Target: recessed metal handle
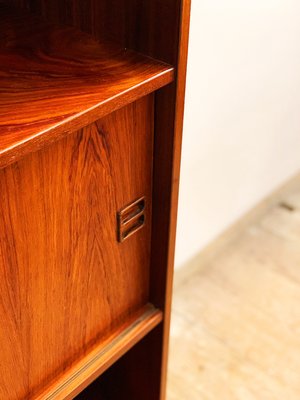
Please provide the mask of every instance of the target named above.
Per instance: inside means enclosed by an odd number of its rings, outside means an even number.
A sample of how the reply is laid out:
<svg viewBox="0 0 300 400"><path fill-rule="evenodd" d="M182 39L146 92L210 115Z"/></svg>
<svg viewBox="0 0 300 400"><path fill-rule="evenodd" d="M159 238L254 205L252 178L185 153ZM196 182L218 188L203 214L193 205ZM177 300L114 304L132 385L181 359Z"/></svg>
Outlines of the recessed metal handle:
<svg viewBox="0 0 300 400"><path fill-rule="evenodd" d="M126 206L117 213L117 231L118 241L122 242L131 236L143 227L145 223L145 217L144 213L145 209L145 197L141 197L130 204Z"/></svg>

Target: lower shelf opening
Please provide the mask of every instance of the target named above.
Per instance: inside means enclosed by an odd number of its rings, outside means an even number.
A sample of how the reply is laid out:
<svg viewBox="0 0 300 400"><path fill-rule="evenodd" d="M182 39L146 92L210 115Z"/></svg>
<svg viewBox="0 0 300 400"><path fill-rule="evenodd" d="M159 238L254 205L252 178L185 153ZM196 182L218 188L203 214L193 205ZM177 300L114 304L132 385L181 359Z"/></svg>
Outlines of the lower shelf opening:
<svg viewBox="0 0 300 400"><path fill-rule="evenodd" d="M159 324L106 371L77 396L73 400L156 400L160 398L160 370L159 365L161 365L162 328L162 324Z"/></svg>
<svg viewBox="0 0 300 400"><path fill-rule="evenodd" d="M50 388L35 398L35 400L49 400L72 399L98 377L102 374L147 334L160 324L163 318L162 312L150 304L147 304L128 321L116 331L111 334L107 339L95 348L83 359L79 363L75 365L68 371ZM102 400L99 392L96 400Z"/></svg>

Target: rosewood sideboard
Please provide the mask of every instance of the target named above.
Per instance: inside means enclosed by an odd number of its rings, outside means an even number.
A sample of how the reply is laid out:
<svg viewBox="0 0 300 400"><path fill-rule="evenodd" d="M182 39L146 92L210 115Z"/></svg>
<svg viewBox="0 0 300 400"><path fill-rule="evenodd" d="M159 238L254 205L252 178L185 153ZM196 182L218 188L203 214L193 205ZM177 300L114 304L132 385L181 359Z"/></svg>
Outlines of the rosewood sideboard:
<svg viewBox="0 0 300 400"><path fill-rule="evenodd" d="M0 400L64 400L68 399L101 400L165 400L168 343L181 142L190 5L188 0L0 0L0 349Z"/></svg>

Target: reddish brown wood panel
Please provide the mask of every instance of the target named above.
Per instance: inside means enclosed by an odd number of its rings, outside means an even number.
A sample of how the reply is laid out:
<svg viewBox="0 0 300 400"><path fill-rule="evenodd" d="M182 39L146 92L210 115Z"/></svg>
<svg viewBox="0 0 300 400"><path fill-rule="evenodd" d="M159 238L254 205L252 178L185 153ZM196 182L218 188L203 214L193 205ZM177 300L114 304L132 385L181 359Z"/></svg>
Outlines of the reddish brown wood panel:
<svg viewBox="0 0 300 400"><path fill-rule="evenodd" d="M42 150L32 154L0 171L0 321L0 342L1 352L0 375L0 398L7 400L25 399L55 378L98 343L103 335L126 320L129 315L144 305L148 299L151 222L151 198L153 123L153 96L148 96L126 107ZM117 241L116 218L117 211L140 196L146 196L146 225L122 244Z"/></svg>
<svg viewBox="0 0 300 400"><path fill-rule="evenodd" d="M88 0L84 2L80 0L8 0L22 6L26 6L33 11L43 15L53 22L67 23L92 34L97 39L111 39L123 46L171 64L176 70L176 81L155 94L155 134L153 200L153 225L150 299L165 312L164 326L158 328L159 332L154 339L149 342L147 349L142 348L141 353L152 359L151 368L139 370L139 379L133 380L131 371L134 367L134 358L127 358L121 372L126 375L123 380L125 393L127 388L136 385L129 393L135 393L136 397L131 397L131 400L140 400L140 395L150 383L147 375L151 374L151 393L155 393L152 400L165 399L165 383L172 281L179 174L181 137L183 111L189 18L190 0L153 0L149 1L131 0Z"/></svg>
<svg viewBox="0 0 300 400"><path fill-rule="evenodd" d="M77 363L60 378L44 391L34 398L34 400L72 400L74 396L80 393L92 382L122 357L127 351L133 347L158 325L162 322L163 315L161 311L155 308L150 303L145 306L129 317L124 324L109 333L108 337L105 339L78 363ZM125 390L119 398L130 398ZM140 369L137 363L136 370ZM117 386L121 389L120 385Z"/></svg>
<svg viewBox="0 0 300 400"><path fill-rule="evenodd" d="M133 101L140 97L149 93L172 81L173 77L173 70L170 66L108 42L97 42L88 35L73 28L50 24L26 13L20 12L0 4L0 167L18 159L21 155L39 148L46 143L54 141L71 130L76 130Z"/></svg>
<svg viewBox="0 0 300 400"><path fill-rule="evenodd" d="M91 33L98 39L110 39L132 49L168 63L175 67L176 79L174 83L160 90L155 96L155 139L153 195L153 227L151 269L150 299L157 306L164 310L164 325L155 338L148 343L148 349L143 349L142 353L153 360L150 369L139 369L140 378L133 382L131 372L134 367L133 358L126 359L122 373L129 379L123 379L125 394L126 390L137 395L132 400L139 399L140 394L144 391L148 381L148 375L151 374L151 391L154 400L160 391L160 400L165 399L165 391L168 351L169 321L170 317L175 239L180 163L182 128L189 26L190 0L153 0L149 1L131 0L87 0L85 10L80 9L81 0L74 0L70 3L64 0L51 0L51 4L46 0L28 1L32 10L42 14L51 20L69 23L87 32Z"/></svg>
<svg viewBox="0 0 300 400"><path fill-rule="evenodd" d="M47 20L53 23L60 23L74 26L92 35L99 40L109 40L118 43L123 47L130 48L173 65L177 63L180 18L182 0L154 0L148 1L132 0L21 0L3 0L7 3L13 4L21 8L25 8L34 13L45 16Z"/></svg>
<svg viewBox="0 0 300 400"><path fill-rule="evenodd" d="M176 80L174 84L162 90L156 98L156 125L154 159L155 159L153 184L154 188L153 197L152 254L150 292L151 301L164 311L164 322L162 331L162 342L152 341L152 351L158 358L162 357L160 362L161 370L160 400L164 400L166 396L167 371L172 293L174 260L178 202L181 153L186 77L188 51L189 27L191 0L181 0L180 17L178 31L178 39L176 57ZM167 114L163 115L158 111L166 104L171 97L174 101ZM168 132L164 135L160 135L159 132ZM163 220L163 230L160 228Z"/></svg>
<svg viewBox="0 0 300 400"><path fill-rule="evenodd" d="M161 332L158 326L148 333L145 337L124 355L107 371L101 376L76 398L76 400L98 400L101 395L110 400L129 400L133 399L144 400L159 400L159 388L156 384L156 376L157 372L155 371L156 365L155 358L150 356L148 350L152 348L152 342L159 339Z"/></svg>

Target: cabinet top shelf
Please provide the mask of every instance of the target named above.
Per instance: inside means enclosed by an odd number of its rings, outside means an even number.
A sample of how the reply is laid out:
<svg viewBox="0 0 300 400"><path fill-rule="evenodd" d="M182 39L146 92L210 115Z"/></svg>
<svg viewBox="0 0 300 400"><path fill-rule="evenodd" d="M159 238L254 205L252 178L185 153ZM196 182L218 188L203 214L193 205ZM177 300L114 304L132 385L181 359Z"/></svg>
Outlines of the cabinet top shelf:
<svg viewBox="0 0 300 400"><path fill-rule="evenodd" d="M0 167L6 166L22 156L58 139L68 132L76 130L133 101L171 82L174 77L174 69L170 66L130 50L125 49L108 42L100 43L84 33L74 28L49 24L38 17L13 10L0 3Z"/></svg>

